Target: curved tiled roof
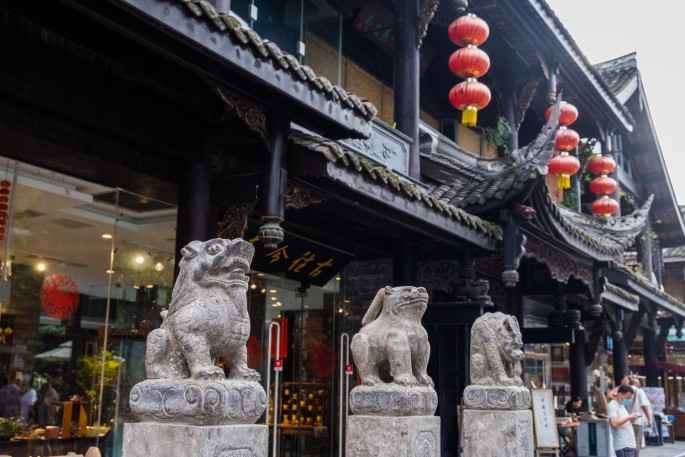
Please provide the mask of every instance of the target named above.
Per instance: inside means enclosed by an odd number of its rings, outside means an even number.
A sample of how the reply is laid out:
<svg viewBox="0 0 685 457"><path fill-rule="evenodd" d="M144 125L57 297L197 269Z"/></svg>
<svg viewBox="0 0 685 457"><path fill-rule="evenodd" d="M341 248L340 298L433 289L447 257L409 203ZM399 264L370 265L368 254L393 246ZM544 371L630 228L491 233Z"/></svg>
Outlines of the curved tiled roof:
<svg viewBox="0 0 685 457"><path fill-rule="evenodd" d="M559 205L552 200L545 184L541 182L532 193L533 206L536 210L532 223L561 237L574 246L592 256L598 255L608 259L622 254L634 241L637 236L643 229L647 219L652 200L651 196L642 207L628 216L604 219L579 213Z"/></svg>
<svg viewBox="0 0 685 457"><path fill-rule="evenodd" d="M434 152L427 156L429 160L442 167L443 183L431 189L429 195L432 199L477 213L499 206L523 192L536 182L539 177L547 174L547 165L553 154L555 137L557 129L558 107L534 141L525 147L516 150L509 156L493 159L478 159L474 166L454 156ZM450 176L450 182L445 182L445 175Z"/></svg>
<svg viewBox="0 0 685 457"><path fill-rule="evenodd" d="M502 231L499 226L468 213L462 209L443 201L428 193L419 186L412 182L399 176L387 168L357 154L338 142L296 130L292 130L289 138L292 143L321 154L328 160L352 169L375 181L380 185L388 187L405 198L422 202L427 206L450 217L460 224L467 226L493 239L502 240Z"/></svg>
<svg viewBox="0 0 685 457"><path fill-rule="evenodd" d="M330 98L355 111L368 120L372 120L377 115L377 109L371 102L345 90L340 86L332 84L328 79L315 73L310 67L300 64L296 57L283 51L274 43L263 39L253 30L243 28L238 20L227 14L219 14L211 4L203 0L170 0L184 4L189 12L199 18L203 18L215 28L228 35L235 41L249 48L251 52L263 59L271 60L275 67L279 67L301 80L309 84L310 89L324 93Z"/></svg>

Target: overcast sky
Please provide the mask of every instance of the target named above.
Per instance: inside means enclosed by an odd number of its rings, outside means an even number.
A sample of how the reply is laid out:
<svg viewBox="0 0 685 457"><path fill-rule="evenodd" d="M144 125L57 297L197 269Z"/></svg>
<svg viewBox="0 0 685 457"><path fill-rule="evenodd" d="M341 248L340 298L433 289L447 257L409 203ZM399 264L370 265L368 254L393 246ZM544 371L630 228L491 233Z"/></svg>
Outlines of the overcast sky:
<svg viewBox="0 0 685 457"><path fill-rule="evenodd" d="M685 0L671 0L642 1L634 0L547 0L589 61L594 64L615 58L633 52L637 52L638 68L641 74L648 102L672 185L679 203L685 206L685 94L685 18Z"/></svg>

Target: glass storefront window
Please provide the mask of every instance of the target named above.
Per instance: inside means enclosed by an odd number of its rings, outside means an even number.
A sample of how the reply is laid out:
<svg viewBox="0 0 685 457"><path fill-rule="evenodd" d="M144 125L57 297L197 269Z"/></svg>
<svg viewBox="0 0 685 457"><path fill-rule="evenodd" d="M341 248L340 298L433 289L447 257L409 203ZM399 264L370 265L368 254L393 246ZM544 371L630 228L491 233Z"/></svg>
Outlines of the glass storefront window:
<svg viewBox="0 0 685 457"><path fill-rule="evenodd" d="M130 418L127 395L132 385L145 378L144 358L146 333L159 325L159 313L168 303L173 280L176 210L174 206L118 189L100 185L7 159L0 159L0 186L10 192L0 194L0 211L2 274L0 285L0 387L0 454L19 456L48 452L53 454L82 453L90 446L99 446L104 455L120 455L121 424Z"/></svg>

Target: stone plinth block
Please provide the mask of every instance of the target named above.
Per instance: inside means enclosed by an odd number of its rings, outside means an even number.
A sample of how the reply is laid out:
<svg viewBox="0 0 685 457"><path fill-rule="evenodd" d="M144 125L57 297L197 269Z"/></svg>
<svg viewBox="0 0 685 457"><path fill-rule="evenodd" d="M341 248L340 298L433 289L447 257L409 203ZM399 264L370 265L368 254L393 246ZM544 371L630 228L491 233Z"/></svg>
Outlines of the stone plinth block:
<svg viewBox="0 0 685 457"><path fill-rule="evenodd" d="M392 383L372 386L359 385L351 390L349 399L351 410L356 415L379 416L431 416L436 412L438 399L435 390L428 386L419 386L407 387Z"/></svg>
<svg viewBox="0 0 685 457"><path fill-rule="evenodd" d="M244 425L200 426L144 422L124 424L122 457L268 457L268 429L266 425Z"/></svg>
<svg viewBox="0 0 685 457"><path fill-rule="evenodd" d="M472 385L467 387L464 392L464 407L468 409L499 410L523 410L531 408L531 397L530 390L524 387L483 386Z"/></svg>
<svg viewBox="0 0 685 457"><path fill-rule="evenodd" d="M463 457L533 457L534 451L533 418L531 410L504 411L500 410L472 410L464 409L463 414Z"/></svg>
<svg viewBox="0 0 685 457"><path fill-rule="evenodd" d="M189 379L150 379L136 384L131 391L129 398L130 406L133 413L139 420L146 421L203 425L254 424L265 410L267 401L265 391L258 382L235 380L205 381Z"/></svg>
<svg viewBox="0 0 685 457"><path fill-rule="evenodd" d="M435 416L388 417L366 416L353 415L347 418L346 451L346 457L440 457L440 418Z"/></svg>

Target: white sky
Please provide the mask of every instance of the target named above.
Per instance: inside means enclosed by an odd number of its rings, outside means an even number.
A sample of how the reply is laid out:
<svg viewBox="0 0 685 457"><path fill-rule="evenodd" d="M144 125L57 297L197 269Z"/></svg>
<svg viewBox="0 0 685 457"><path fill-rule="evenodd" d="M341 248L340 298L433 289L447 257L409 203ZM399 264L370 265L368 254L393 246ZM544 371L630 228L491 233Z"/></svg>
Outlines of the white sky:
<svg viewBox="0 0 685 457"><path fill-rule="evenodd" d="M546 0L592 64L615 58L636 51L638 64L653 120L674 191L679 204L685 204L685 149L680 135L685 133L685 86L682 82L685 76L685 1L679 0Z"/></svg>

